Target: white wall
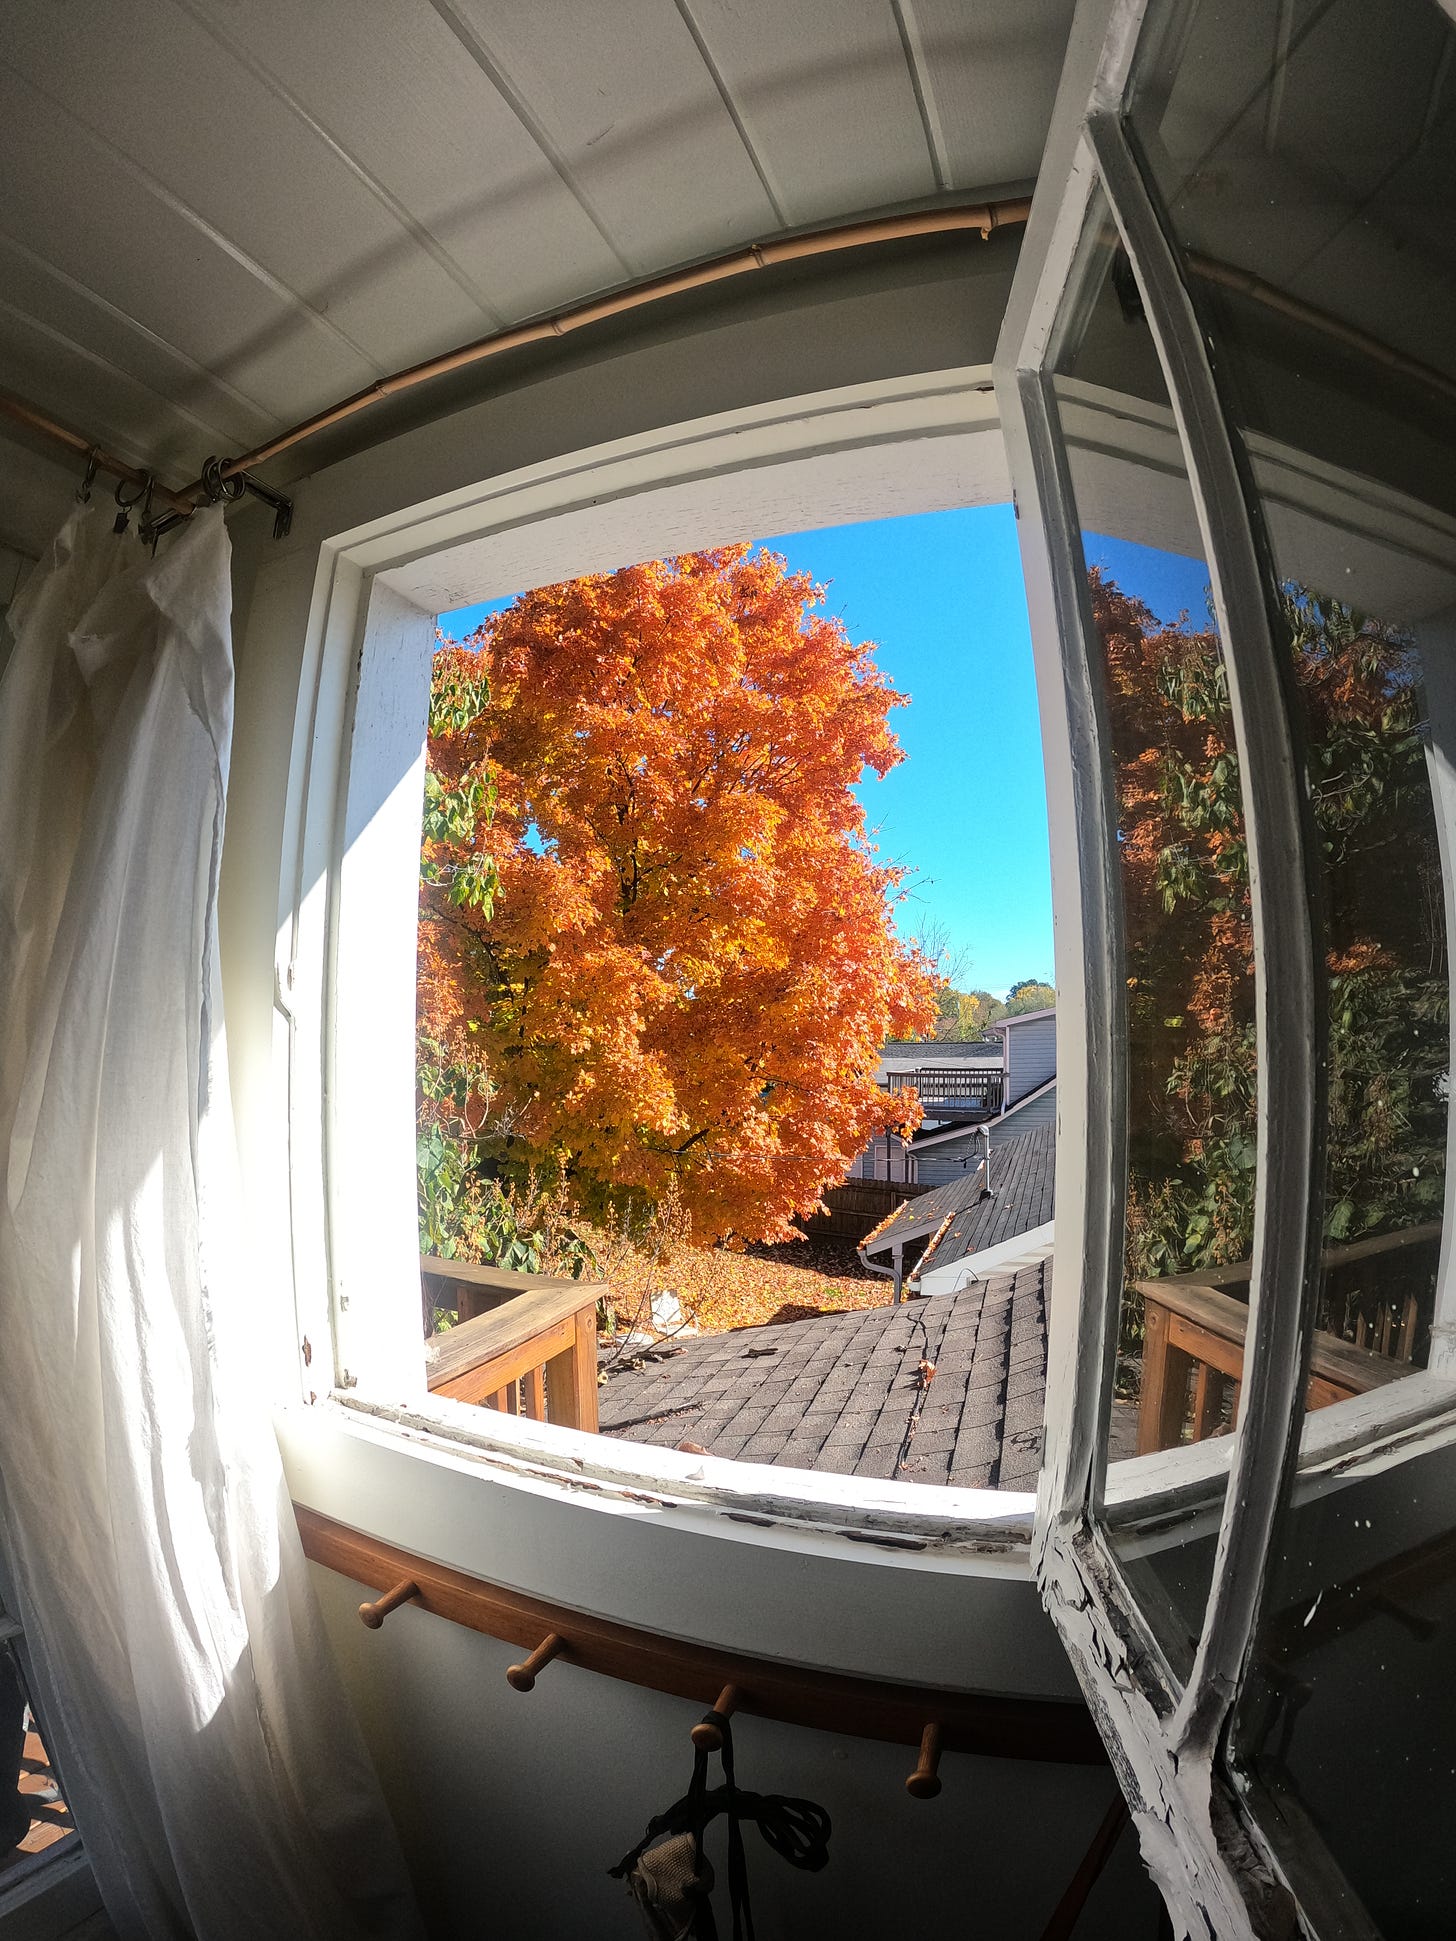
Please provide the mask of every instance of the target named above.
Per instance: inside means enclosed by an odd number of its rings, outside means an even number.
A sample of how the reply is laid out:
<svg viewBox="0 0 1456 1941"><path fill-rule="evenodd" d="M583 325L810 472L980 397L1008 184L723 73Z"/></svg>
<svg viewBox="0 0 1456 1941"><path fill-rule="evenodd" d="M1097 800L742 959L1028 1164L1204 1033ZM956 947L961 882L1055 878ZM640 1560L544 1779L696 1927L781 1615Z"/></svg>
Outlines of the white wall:
<svg viewBox="0 0 1456 1941"><path fill-rule="evenodd" d="M327 1624L404 1836L434 1933L522 1941L641 1941L641 1920L607 1870L642 1836L648 1818L680 1796L692 1771L688 1728L700 1713L684 1701L626 1686L557 1664L526 1697L506 1687L504 1669L520 1652L409 1609L394 1614L378 1634L367 1633L353 1614L362 1589L316 1571ZM750 1789L814 1798L833 1820L829 1867L817 1876L789 1869L749 1828L746 1839L758 1933L767 1939L808 1933L848 1941L976 1934L999 1941L1036 1941L1114 1792L1111 1771L1035 1766L946 1755L943 1794L932 1802L911 1801L902 1784L915 1759L907 1750L745 1719L735 1729L738 1777ZM1155 1941L1157 1902L1125 1834L1077 1930L1078 1941ZM722 1876L722 1825L710 1837L710 1855Z"/></svg>

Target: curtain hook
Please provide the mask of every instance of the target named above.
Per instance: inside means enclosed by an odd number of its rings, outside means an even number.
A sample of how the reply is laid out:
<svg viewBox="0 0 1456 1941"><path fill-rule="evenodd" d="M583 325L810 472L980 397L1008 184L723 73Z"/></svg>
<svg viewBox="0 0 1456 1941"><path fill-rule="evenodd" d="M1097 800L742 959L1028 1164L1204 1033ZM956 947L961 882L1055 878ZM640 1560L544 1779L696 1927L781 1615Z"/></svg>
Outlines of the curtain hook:
<svg viewBox="0 0 1456 1941"><path fill-rule="evenodd" d="M76 495L77 501L82 504L90 502L91 489L98 473L98 448L92 447L88 449L86 469Z"/></svg>
<svg viewBox="0 0 1456 1941"><path fill-rule="evenodd" d="M135 491L129 499L123 494L126 480L119 478L114 493L114 499L119 509L113 528L114 534L121 535L127 531L132 508L142 500L144 495L150 496L151 482L151 473L143 473Z"/></svg>
<svg viewBox="0 0 1456 1941"><path fill-rule="evenodd" d="M229 503L241 498L245 489L245 481L241 475L225 477L223 473L224 460L219 456L207 458L201 469L201 478L211 503Z"/></svg>

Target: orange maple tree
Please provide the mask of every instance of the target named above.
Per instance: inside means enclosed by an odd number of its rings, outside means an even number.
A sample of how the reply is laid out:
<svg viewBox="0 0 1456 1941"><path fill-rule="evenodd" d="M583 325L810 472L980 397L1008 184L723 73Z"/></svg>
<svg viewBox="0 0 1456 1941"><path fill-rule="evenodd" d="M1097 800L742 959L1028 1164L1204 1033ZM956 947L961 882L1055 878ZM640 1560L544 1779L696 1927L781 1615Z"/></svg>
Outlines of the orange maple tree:
<svg viewBox="0 0 1456 1941"><path fill-rule="evenodd" d="M698 1238L780 1239L877 1132L914 1125L919 1102L881 1092L873 1076L884 1039L929 1029L937 976L930 961L896 935L892 914L903 872L878 860L853 788L867 768L882 777L903 757L888 720L904 700L837 620L815 611L821 591L777 556L737 544L527 592L461 645L437 654L420 912L419 1018L431 1058L472 1072L483 1161L507 1173L560 1165L584 1209L679 1191Z"/></svg>

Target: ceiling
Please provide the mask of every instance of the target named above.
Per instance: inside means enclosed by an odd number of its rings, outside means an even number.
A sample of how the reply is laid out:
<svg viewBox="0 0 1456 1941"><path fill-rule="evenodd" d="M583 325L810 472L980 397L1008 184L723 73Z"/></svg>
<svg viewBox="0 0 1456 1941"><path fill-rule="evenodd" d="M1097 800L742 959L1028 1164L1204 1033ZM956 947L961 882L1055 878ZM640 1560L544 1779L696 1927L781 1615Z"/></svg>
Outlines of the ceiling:
<svg viewBox="0 0 1456 1941"><path fill-rule="evenodd" d="M238 450L396 369L514 322L742 244L863 214L1017 189L1035 177L1069 29L1072 0L147 0L9 0L0 66L0 387L125 456L174 476L194 474L205 455Z"/></svg>

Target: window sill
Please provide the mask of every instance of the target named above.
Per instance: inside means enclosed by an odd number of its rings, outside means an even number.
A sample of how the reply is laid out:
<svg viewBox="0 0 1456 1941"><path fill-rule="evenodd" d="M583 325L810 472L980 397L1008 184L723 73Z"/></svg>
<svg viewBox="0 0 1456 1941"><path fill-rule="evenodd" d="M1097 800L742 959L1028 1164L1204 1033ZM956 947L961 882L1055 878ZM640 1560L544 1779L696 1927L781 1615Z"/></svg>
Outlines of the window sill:
<svg viewBox="0 0 1456 1941"><path fill-rule="evenodd" d="M546 1424L515 1421L504 1434L481 1429L480 1410L446 1402L419 1410L351 1400L280 1410L276 1424L294 1502L389 1544L543 1601L680 1639L823 1670L967 1690L1050 1697L1075 1695L1076 1683L1034 1587L1027 1548L1032 1497L944 1491L760 1467L607 1442Z"/></svg>

